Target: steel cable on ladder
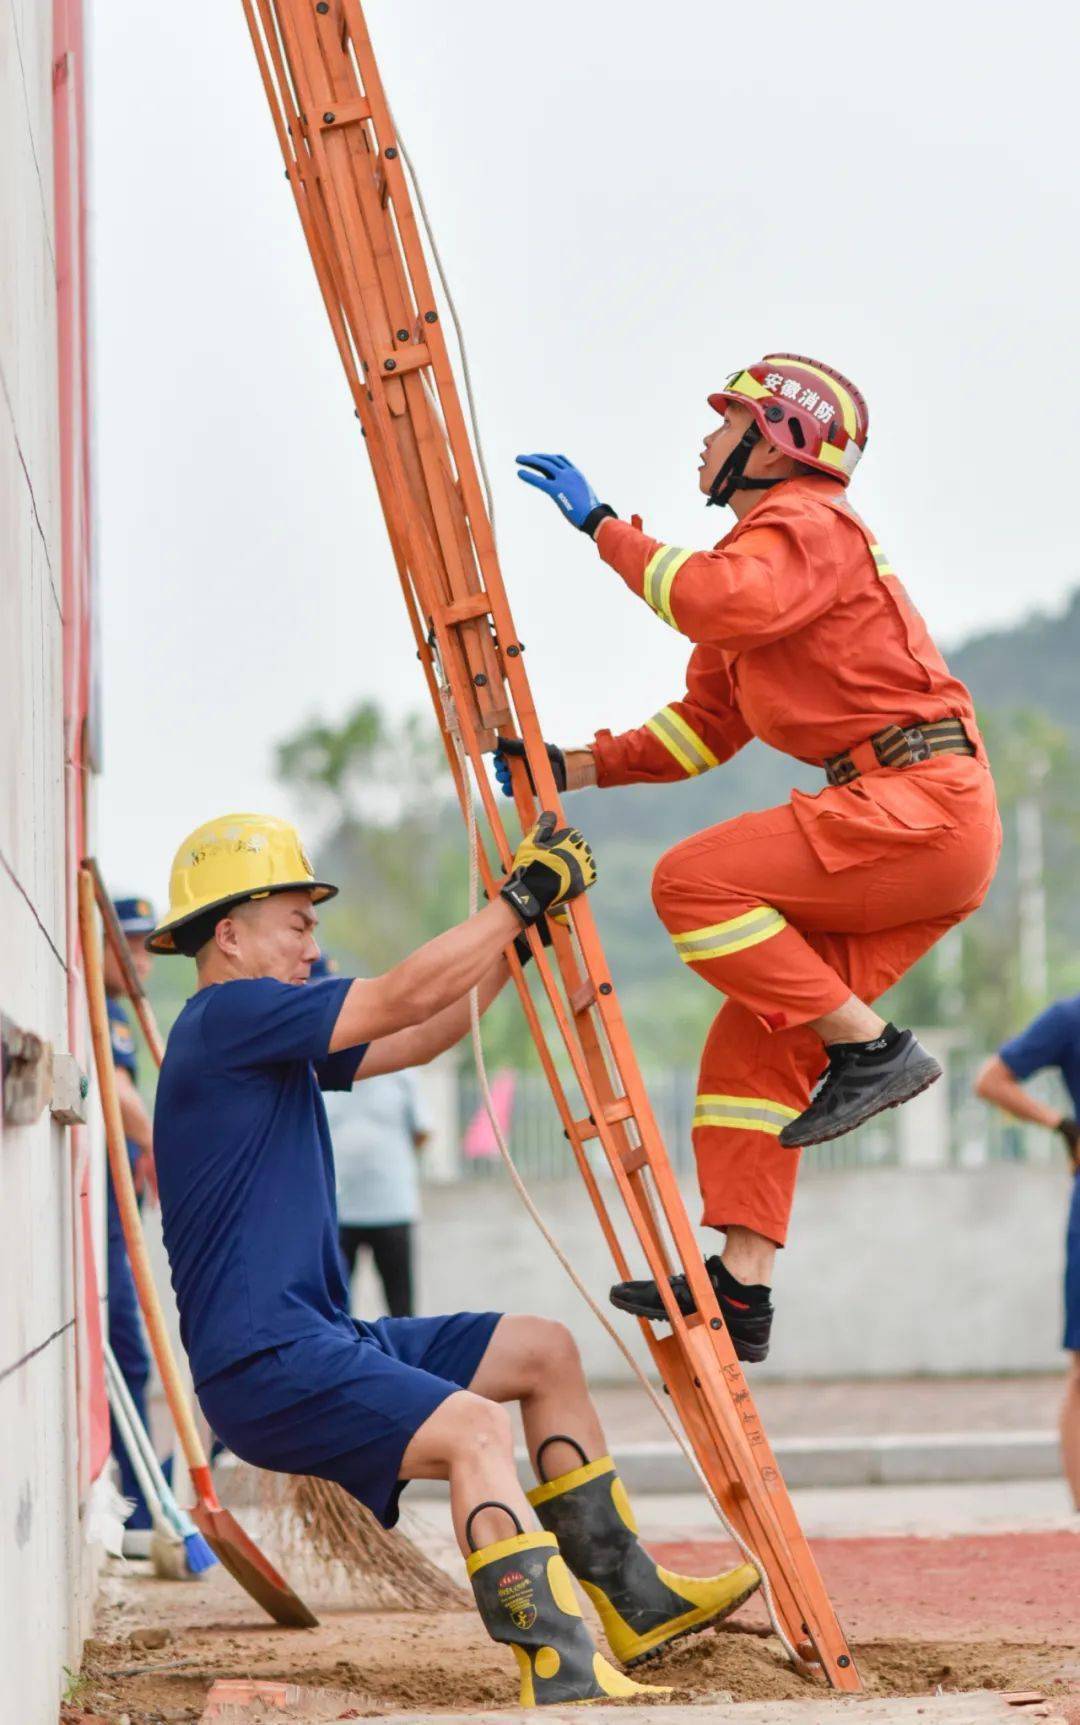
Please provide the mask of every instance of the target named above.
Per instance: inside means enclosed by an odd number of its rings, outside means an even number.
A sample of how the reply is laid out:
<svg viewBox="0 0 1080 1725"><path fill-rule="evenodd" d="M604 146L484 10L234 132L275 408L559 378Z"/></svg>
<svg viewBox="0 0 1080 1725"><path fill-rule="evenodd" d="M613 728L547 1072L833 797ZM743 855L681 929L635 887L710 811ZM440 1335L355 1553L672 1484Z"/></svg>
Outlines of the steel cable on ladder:
<svg viewBox="0 0 1080 1725"><path fill-rule="evenodd" d="M754 1551L731 1522L675 1417L656 1391L633 1353L593 1296L548 1227L514 1161L499 1121L490 1088L483 1046L478 989L471 990L469 995L471 1040L478 1084L500 1157L521 1202L583 1301L620 1353L687 1460L725 1532L746 1559L758 1572L770 1625L793 1665L805 1676L813 1669L802 1659L781 1624L767 1571ZM493 539L495 535L494 497L485 457L465 337L414 165L395 118L396 140L413 192L433 262L455 331L476 454L482 479ZM468 759L455 723L452 693L444 678L443 706L456 754L465 803L469 857L469 912L475 915L480 903L477 820Z"/></svg>

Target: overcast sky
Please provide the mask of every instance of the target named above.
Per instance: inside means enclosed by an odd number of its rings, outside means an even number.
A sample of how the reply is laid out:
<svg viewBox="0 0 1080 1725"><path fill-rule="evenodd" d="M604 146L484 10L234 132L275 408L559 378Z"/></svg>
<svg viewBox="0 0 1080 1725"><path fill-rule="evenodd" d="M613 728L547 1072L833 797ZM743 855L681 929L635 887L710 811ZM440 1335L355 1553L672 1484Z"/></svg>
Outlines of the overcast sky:
<svg viewBox="0 0 1080 1725"><path fill-rule="evenodd" d="M712 543L732 518L703 510L694 470L711 415L703 399L734 368L778 347L821 357L851 375L870 400L872 439L852 493L943 644L1061 601L1080 576L1074 509L1078 439L1076 110L1077 8L1054 4L829 4L634 4L613 0L541 9L482 0L369 0L367 15L395 116L417 165L466 330L495 490L504 572L547 735L566 742L638 722L681 691L685 645L635 600L547 501L513 479L517 450L559 448L583 465L602 497L677 543ZM101 798L101 850L114 885L163 899L173 850L191 826L229 809L291 810L271 771L272 745L314 714L334 720L364 696L403 710L426 702L363 448L281 164L238 0L104 0L91 11L97 530L104 658L106 769Z"/></svg>

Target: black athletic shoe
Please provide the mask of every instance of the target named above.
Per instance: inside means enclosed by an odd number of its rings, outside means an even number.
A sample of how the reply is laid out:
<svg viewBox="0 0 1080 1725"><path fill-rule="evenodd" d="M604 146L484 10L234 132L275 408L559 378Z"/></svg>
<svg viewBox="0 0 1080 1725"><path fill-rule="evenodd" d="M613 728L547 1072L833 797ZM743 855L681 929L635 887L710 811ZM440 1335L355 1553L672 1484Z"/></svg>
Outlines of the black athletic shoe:
<svg viewBox="0 0 1080 1725"><path fill-rule="evenodd" d="M738 1359L758 1363L767 1358L773 1311L769 1288L763 1285L743 1285L730 1275L717 1254L704 1261ZM659 1321L668 1320L655 1280L617 1283L610 1291L609 1298L614 1306L633 1315ZM671 1287L681 1312L688 1316L697 1310L686 1277L681 1273L671 1278Z"/></svg>
<svg viewBox="0 0 1080 1725"><path fill-rule="evenodd" d="M822 1083L807 1109L780 1132L779 1143L786 1147L800 1147L821 1143L844 1135L882 1111L904 1103L926 1090L943 1073L938 1061L923 1048L910 1030L898 1030L890 1023L880 1037L866 1043L835 1044L829 1047L829 1066Z"/></svg>

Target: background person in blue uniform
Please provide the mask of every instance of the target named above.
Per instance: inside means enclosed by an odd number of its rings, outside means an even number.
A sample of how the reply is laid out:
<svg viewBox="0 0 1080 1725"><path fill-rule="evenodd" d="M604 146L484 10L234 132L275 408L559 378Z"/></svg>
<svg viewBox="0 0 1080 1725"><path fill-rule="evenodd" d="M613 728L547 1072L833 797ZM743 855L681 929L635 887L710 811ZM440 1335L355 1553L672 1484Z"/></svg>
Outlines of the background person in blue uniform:
<svg viewBox="0 0 1080 1725"><path fill-rule="evenodd" d="M1071 1354L1061 1418L1062 1459L1076 1509L1080 1511L1080 1177L1080 996L1054 1002L1018 1035L1005 1043L985 1064L976 1079L976 1094L1020 1120L1042 1125L1060 1136L1070 1160L1074 1176L1066 1232L1064 1348ZM1047 1068L1058 1069L1072 1104L1072 1115L1044 1104L1024 1090L1022 1081Z"/></svg>
<svg viewBox="0 0 1080 1725"><path fill-rule="evenodd" d="M485 1010L509 977L505 949L547 910L591 886L596 873L585 840L545 816L519 846L511 873L492 902L378 978L308 980L318 955L316 905L337 890L316 878L293 828L271 817L234 814L206 824L182 843L174 863L168 915L148 944L196 957L198 986L171 1030L157 1091L156 1146L165 1242L196 1394L211 1426L239 1457L261 1467L337 1480L389 1527L397 1521L400 1491L413 1478L447 1479L459 1546L484 1573L473 1582L485 1624L496 1639L513 1641L523 1660L523 1697L563 1700L632 1692L634 1686L597 1655L569 1588L552 1569L557 1540L542 1532L518 1480L506 1403L517 1400L544 1494L541 1522L579 1486L595 1491L596 1538L574 1561L591 1578L621 1600L609 1632L631 1658L690 1627L728 1614L758 1583L751 1567L677 1589L637 1543L630 1512L613 1490L614 1474L575 1343L565 1326L541 1318L461 1311L440 1317L352 1322L341 1270L330 1135L320 1092L427 1063L467 1033L471 989ZM647 1626L633 1621L636 1598L647 1608ZM575 1504L569 1519L576 1539L584 1523Z"/></svg>
<svg viewBox="0 0 1080 1725"><path fill-rule="evenodd" d="M122 1000L125 993L123 975L111 948L105 943L103 963L111 1043L121 1115L137 1193L157 1200L151 1119L137 1089L135 1044L130 1019ZM108 1331L110 1344L143 1424L147 1425L146 1394L150 1361L110 1172L107 1182ZM118 1465L122 1493L136 1504L125 1526L125 1555L144 1555L149 1541L128 1536L148 1533L152 1520L117 1426L110 1416L112 1449ZM119 897L113 904L138 975L145 982L153 962L145 946L145 937L156 926L153 910L147 899Z"/></svg>

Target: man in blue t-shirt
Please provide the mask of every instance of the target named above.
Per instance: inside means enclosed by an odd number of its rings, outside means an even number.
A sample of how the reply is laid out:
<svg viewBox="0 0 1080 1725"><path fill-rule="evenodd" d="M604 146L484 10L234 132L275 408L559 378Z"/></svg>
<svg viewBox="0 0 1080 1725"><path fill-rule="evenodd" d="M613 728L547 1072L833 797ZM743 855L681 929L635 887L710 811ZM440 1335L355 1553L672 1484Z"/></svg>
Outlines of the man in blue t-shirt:
<svg viewBox="0 0 1080 1725"><path fill-rule="evenodd" d="M1080 995L1055 1002L985 1063L976 1080L976 1094L1020 1120L1039 1124L1057 1133L1065 1145L1074 1175L1066 1233L1065 1300L1065 1324L1063 1345L1071 1357L1061 1421L1063 1465L1076 1507L1080 1511L1080 1177ZM1023 1081L1046 1068L1058 1069L1071 1102L1072 1114L1044 1104L1023 1089Z"/></svg>
<svg viewBox="0 0 1080 1725"><path fill-rule="evenodd" d="M135 1046L131 1023L122 1001L126 992L122 969L108 942L102 958L111 1044L119 1105L136 1189L140 1197L156 1197L151 1120L138 1091ZM143 1425L147 1426L146 1389L151 1365L110 1171L107 1181L108 1340ZM110 1418L111 1446L119 1470L121 1491L135 1506L124 1527L124 1555L147 1556L149 1551L150 1514L116 1422ZM144 982L153 963L144 941L155 925L154 912L148 900L132 897L115 899L114 908L138 975Z"/></svg>
<svg viewBox="0 0 1080 1725"><path fill-rule="evenodd" d="M169 913L148 941L153 950L195 956L198 985L170 1033L157 1093L155 1143L165 1242L196 1391L211 1426L237 1455L261 1467L337 1480L389 1527L397 1520L399 1493L411 1478L448 1479L454 1523L486 1628L518 1652L524 1702L570 1701L633 1693L636 1686L600 1657L578 1611L558 1551L590 1589L616 1656L631 1663L690 1630L726 1617L759 1583L747 1564L716 1579L680 1578L661 1570L638 1543L569 1330L548 1320L486 1312L353 1323L338 1248L333 1156L321 1092L426 1063L467 1033L472 989L484 1011L510 975L506 955L554 907L588 889L596 874L582 836L544 815L519 846L509 875L490 904L377 978L308 980L317 957L316 906L337 889L317 880L292 826L268 816L231 814L198 829L181 846L173 866ZM540 1485L526 1497L518 1481L506 1402L518 1401Z"/></svg>

